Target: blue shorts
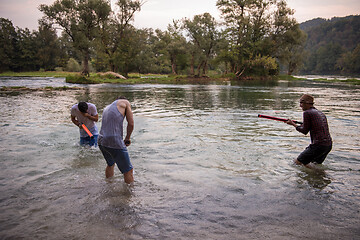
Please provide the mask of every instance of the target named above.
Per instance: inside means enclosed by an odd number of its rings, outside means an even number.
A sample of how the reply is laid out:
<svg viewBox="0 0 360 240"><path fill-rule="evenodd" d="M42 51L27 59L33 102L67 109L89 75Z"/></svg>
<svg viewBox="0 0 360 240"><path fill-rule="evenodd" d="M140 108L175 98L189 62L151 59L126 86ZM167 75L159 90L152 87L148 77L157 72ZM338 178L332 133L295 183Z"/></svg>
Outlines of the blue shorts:
<svg viewBox="0 0 360 240"><path fill-rule="evenodd" d="M297 160L303 164L306 165L311 162L322 164L328 154L331 150L332 149L332 145L328 146L314 145L310 145L298 156Z"/></svg>
<svg viewBox="0 0 360 240"><path fill-rule="evenodd" d="M110 148L99 145L99 147L106 161L108 166L112 166L116 163L119 169L123 174L130 171L133 167L130 161L129 155L127 149L118 149Z"/></svg>
<svg viewBox="0 0 360 240"><path fill-rule="evenodd" d="M80 137L80 145L83 146L87 145L92 146L98 147L97 146L97 141L98 135L93 135L93 138L89 137L90 136L84 137Z"/></svg>

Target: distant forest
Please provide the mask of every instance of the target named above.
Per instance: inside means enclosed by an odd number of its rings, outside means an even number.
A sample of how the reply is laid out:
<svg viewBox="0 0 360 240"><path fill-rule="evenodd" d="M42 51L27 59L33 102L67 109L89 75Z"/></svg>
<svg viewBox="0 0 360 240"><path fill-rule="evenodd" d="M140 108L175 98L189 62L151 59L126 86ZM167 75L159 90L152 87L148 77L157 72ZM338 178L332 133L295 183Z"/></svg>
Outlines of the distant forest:
<svg viewBox="0 0 360 240"><path fill-rule="evenodd" d="M304 48L305 52L304 64L300 72L307 74L341 74L360 75L360 15L350 16L340 18L336 17L329 20L318 18L300 24L300 29L304 31L307 35L306 43Z"/></svg>
<svg viewBox="0 0 360 240"><path fill-rule="evenodd" d="M39 9L43 14L43 18L39 19L39 30L32 31L14 26L10 20L0 17L0 72L9 71L48 71L59 70L78 72L88 76L90 72L114 71L127 76L130 72L145 73L175 74L186 74L190 76L207 76L210 71L240 79L255 76L269 76L278 75L281 71L289 75L298 73L311 74L335 74L360 75L360 16L351 16L327 20L318 18L299 24L293 16L294 11L288 7L285 0L274 1L270 0L243 1L229 0L218 0L216 5L221 13L221 23L208 13L199 14L190 19L186 18L172 21L165 31L158 29L137 29L132 24L136 14L147 1L141 0L117 0L117 9L113 9L107 0L78 1L56 0L52 5L39 5Z"/></svg>

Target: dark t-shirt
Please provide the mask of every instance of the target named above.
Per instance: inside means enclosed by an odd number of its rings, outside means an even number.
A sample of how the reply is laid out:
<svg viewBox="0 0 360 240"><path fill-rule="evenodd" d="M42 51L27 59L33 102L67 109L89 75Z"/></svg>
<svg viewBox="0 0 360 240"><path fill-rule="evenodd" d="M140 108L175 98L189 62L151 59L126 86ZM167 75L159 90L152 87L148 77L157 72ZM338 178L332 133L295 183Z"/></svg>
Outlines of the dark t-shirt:
<svg viewBox="0 0 360 240"><path fill-rule="evenodd" d="M304 134L307 134L310 130L311 144L317 145L328 146L332 144L332 140L330 135L326 116L320 111L313 107L303 112L303 124L300 126L296 127L296 130Z"/></svg>

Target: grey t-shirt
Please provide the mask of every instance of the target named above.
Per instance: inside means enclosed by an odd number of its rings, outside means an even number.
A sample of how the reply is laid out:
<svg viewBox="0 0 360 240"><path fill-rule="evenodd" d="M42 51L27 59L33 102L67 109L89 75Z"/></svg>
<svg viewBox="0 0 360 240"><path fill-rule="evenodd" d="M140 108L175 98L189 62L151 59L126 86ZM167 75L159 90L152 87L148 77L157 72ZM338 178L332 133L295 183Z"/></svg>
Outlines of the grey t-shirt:
<svg viewBox="0 0 360 240"><path fill-rule="evenodd" d="M123 126L124 116L119 111L117 107L117 100L111 104L106 107L103 112L102 119L102 124L100 132L98 139L98 145L116 149L122 149L126 148L123 138Z"/></svg>

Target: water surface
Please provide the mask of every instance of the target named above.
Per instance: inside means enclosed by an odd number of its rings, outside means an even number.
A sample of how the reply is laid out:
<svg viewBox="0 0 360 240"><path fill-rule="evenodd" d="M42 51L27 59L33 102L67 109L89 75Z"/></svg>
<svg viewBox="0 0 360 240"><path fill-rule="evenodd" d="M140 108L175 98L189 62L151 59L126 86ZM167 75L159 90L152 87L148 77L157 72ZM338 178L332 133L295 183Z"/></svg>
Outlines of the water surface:
<svg viewBox="0 0 360 240"><path fill-rule="evenodd" d="M360 88L338 83L329 84L310 81L281 81L266 84L190 85L90 85L77 90L0 92L1 119L0 126L0 239L8 239L234 239L355 239L360 237L360 184L360 138L359 134L360 118ZM78 144L78 129L70 122L70 107L80 101L90 101L98 107L101 128L102 109L120 95L125 96L131 101L134 113L135 127L129 152L135 171L135 184L130 187L123 183L123 179L117 168L113 179L106 180L104 176L105 162L99 149L82 148ZM304 92L315 95L316 106L327 115L334 144L333 149L318 172L293 165L292 161L309 143L309 137L296 132L293 127L280 122L257 118L258 113L301 120L302 113L297 100ZM65 86L64 79L44 78L0 78L0 86L23 86L35 88L50 86Z"/></svg>

